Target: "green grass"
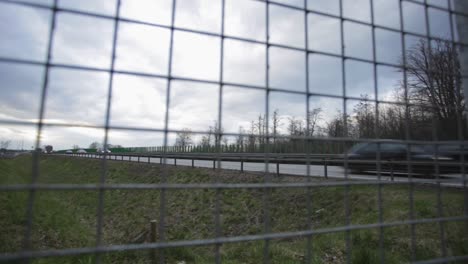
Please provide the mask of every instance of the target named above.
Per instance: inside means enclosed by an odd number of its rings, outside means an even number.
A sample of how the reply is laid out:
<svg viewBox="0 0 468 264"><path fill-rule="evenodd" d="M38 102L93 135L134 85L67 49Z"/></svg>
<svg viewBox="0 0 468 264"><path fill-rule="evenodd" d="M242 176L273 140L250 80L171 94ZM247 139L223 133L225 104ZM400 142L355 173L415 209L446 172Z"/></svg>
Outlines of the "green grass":
<svg viewBox="0 0 468 264"><path fill-rule="evenodd" d="M260 189L221 190L218 194L214 189L166 190L166 239L170 241L213 238L215 222L214 215L217 196L221 207L221 232L223 236L236 236L260 234L264 232L265 212L270 216L271 232L288 232L308 229L307 197L311 200L311 223L314 229L339 227L346 224L345 197L345 187L316 187L318 188L275 189L268 193ZM99 191L69 191L38 191L35 198L32 237L33 250L59 249L95 246L97 216ZM108 190L104 192L103 244L108 245L135 243L134 238L148 230L150 220L159 218L161 193L157 190ZM316 235L309 241L303 237L269 241L269 255L273 263L304 263L309 245L313 263L344 263L347 256L345 231ZM97 160L52 156L45 156L40 159L40 183L54 184L61 183L98 183L102 173L101 162ZM14 192L0 192L0 252L20 252L24 231L28 192L18 191ZM166 175L169 183L206 183L216 180L229 183L250 182L263 182L263 175L226 171L219 173L209 169L196 169L169 166ZM106 177L106 183L160 183L164 172L160 166L154 165L109 161ZM378 204L378 190L376 186L354 186L349 188L350 224L362 224L377 223L379 219ZM382 239L386 263L402 263L411 261L411 240L410 225L384 227ZM380 228L349 231L352 263L375 263L380 261ZM396 222L410 219L409 186L383 186L382 191L382 217L384 222ZM436 223L415 225L416 260L441 257L440 225ZM261 263L264 255L264 240L222 245L220 250L223 263ZM24 155L14 159L0 160L0 184L28 183L31 179L32 157ZM165 249L164 254L169 263L212 263L214 259L214 246ZM467 222L450 222L443 225L447 248L447 254L455 256L468 254ZM416 187L414 194L414 208L416 218L438 218L437 188ZM463 216L463 191L448 188L442 190L443 216ZM107 254L103 256L104 263L150 263L149 251L127 251ZM33 263L93 263L95 256L89 255L69 257L37 259ZM300 182L306 179L298 177L282 177L273 179L277 182Z"/></svg>

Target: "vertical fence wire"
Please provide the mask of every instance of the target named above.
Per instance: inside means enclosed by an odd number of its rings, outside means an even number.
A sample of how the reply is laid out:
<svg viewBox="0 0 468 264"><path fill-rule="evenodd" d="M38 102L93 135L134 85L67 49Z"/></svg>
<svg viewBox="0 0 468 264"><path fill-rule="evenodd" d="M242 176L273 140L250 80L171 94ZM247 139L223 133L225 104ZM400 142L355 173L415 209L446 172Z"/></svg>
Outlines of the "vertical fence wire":
<svg viewBox="0 0 468 264"><path fill-rule="evenodd" d="M108 166L107 162L108 158L107 146L108 144L110 119L111 111L112 99L114 76L114 71L116 56L117 43L119 28L119 19L121 3L120 0L117 0L115 14L116 16L114 22L112 42L111 60L109 82L107 94L106 105L106 109L105 122L103 146L104 154L102 157L101 171L101 175L99 180L99 184L101 188L99 190L97 212L96 240L96 247L100 247L102 243L102 239L104 216L105 190L101 187L106 184L106 180L108 171ZM101 254L97 254L96 259L96 263L101 263Z"/></svg>
<svg viewBox="0 0 468 264"><path fill-rule="evenodd" d="M342 91L343 99L343 114L344 134L346 138L348 135L348 125L347 102L348 104L346 81L346 64L347 60L346 53L347 55L345 44L345 31L344 6L343 0L339 0L339 5L340 29L341 64ZM345 224L348 227L351 223L351 211L349 198L350 186L345 184L344 191L344 196ZM346 253L346 263L351 263L351 252L352 248L351 241L351 234L348 229L345 233ZM344 173L344 178L347 179L349 178L348 164L348 153L345 153L343 163L345 168Z"/></svg>
<svg viewBox="0 0 468 264"><path fill-rule="evenodd" d="M269 114L270 86L270 5L268 0L267 0L265 4L265 38L266 42L265 69L265 116L267 127L268 127ZM267 234L271 232L271 205L270 201L271 193L271 189L265 188L263 191L263 209L264 229L264 233ZM267 137L260 140L266 140L266 147L264 150L265 167L264 182L268 183L272 180L269 171L269 157L268 148L269 144L268 139L268 131L267 133ZM268 264L270 263L270 240L265 238L264 242L263 257L263 263ZM259 130L261 129L259 123Z"/></svg>
<svg viewBox="0 0 468 264"><path fill-rule="evenodd" d="M39 149L41 142L41 137L42 133L46 99L49 82L50 70L49 64L52 59L52 54L53 42L56 24L57 10L57 0L54 0L52 8L51 18L48 38L47 41L47 53L45 69L41 92L40 105L35 143L35 150ZM31 237L33 225L34 210L33 212L36 196L36 189L32 188L29 192L26 213L26 225L23 243L23 251L31 250ZM40 175L39 166L39 153L34 150L32 164L32 173L31 184L34 186L38 181ZM27 258L24 263L29 263L31 259Z"/></svg>
<svg viewBox="0 0 468 264"><path fill-rule="evenodd" d="M379 88L378 79L377 64L375 63L377 60L376 30L375 26L374 5L374 0L369 0L370 12L370 21L372 25L372 59L374 61L373 66L373 81L374 89L375 111L375 117L374 128L376 139L380 139L379 118L379 109L380 105L378 101L379 97ZM377 188L377 200L378 220L379 224L383 224L383 217L382 194L382 185L378 183ZM385 263L384 240L384 228L380 226L379 231L379 257L381 263ZM381 174L382 170L381 161L381 144L377 144L376 162L377 178L379 182L383 179Z"/></svg>
<svg viewBox="0 0 468 264"><path fill-rule="evenodd" d="M225 0L221 0L221 27L220 50L219 80L220 82L219 89L218 106L217 131L219 132L218 137L218 141L216 142L217 152L217 163L216 178L213 182L219 183L221 179L220 171L222 168L221 158L220 158L222 150L220 147L221 141L223 137L222 131L223 125L222 121L223 107L223 97L224 87L223 83L224 79L224 47L225 41L224 37L225 31ZM220 189L216 189L214 217L215 227L214 233L216 237L222 237L222 230L220 216L221 212L222 200L223 196ZM221 255L220 251L222 244L215 244L215 263L221 263Z"/></svg>
<svg viewBox="0 0 468 264"><path fill-rule="evenodd" d="M163 161L162 176L161 183L167 183L168 179L167 157L166 156L167 151L168 141L170 110L170 102L172 78L172 74L174 42L174 30L176 11L176 0L172 0L171 11L170 38L168 62L168 76L166 90L166 100L164 126L164 139L163 148L162 163ZM166 224L166 204L167 202L166 189L161 189L160 192L159 219L158 233L160 242L165 242L166 238L165 226ZM164 250L160 250L159 255L159 259L160 263L165 263L165 257Z"/></svg>
<svg viewBox="0 0 468 264"><path fill-rule="evenodd" d="M309 52L305 52L305 84L307 96L305 96L306 104L306 136L312 136L310 133L310 120L309 116L310 114L310 98L309 67ZM311 188L307 188L306 195L307 217L307 227L309 230L313 230L312 208L312 192ZM308 0L304 0L303 4L304 6L304 45L306 50L310 49L309 48L308 19ZM311 182L310 161L310 148L312 144L312 140L306 140L306 170L307 182ZM305 253L305 263L312 263L313 255L312 245L313 246L312 236L307 236L306 248Z"/></svg>
<svg viewBox="0 0 468 264"><path fill-rule="evenodd" d="M431 32L428 1L424 0L425 24L428 46L429 51L432 53ZM446 244L444 223L439 222L439 229L440 251L441 255L445 258L447 255ZM437 186L437 211L438 217L442 217L443 214L442 209L442 189L439 183ZM437 125L439 121L436 115L434 113L433 122L432 137L434 141L438 141L438 126ZM438 180L440 177L439 163L437 158L434 164L435 174ZM436 157L438 157L439 147L436 143L434 146L435 152ZM429 77L429 86L433 87L434 82L430 74ZM432 62L432 58L430 55L428 63L431 64ZM435 107L431 110L435 113Z"/></svg>
<svg viewBox="0 0 468 264"><path fill-rule="evenodd" d="M403 5L403 0L400 0L399 3L400 27L401 35L402 53L402 63L405 67L403 69L403 80L405 107L405 140L411 140L410 133L410 120L409 116L410 108L409 103L408 80L408 76L406 67L407 63L406 44L406 35L404 29L405 22L404 18ZM407 158L406 158L408 170L409 186L409 216L412 221L414 218L414 205L413 188L414 190L410 153L410 149L411 145L407 144ZM416 248L415 233L415 225L411 224L410 228L411 244L411 261L415 261Z"/></svg>

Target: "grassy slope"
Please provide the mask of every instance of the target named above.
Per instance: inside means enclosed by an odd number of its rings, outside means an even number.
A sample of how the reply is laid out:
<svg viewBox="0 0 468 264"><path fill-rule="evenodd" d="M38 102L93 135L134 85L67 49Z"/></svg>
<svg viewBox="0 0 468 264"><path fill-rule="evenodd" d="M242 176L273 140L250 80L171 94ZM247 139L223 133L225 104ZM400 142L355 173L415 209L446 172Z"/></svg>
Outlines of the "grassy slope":
<svg viewBox="0 0 468 264"><path fill-rule="evenodd" d="M33 245L35 249L57 249L93 246L95 242L98 191L42 191L37 193L34 211ZM160 192L156 190L113 190L105 192L103 240L105 244L119 244L132 243L134 237L148 229L150 219L158 219ZM178 240L212 238L214 234L214 214L216 192L212 190L172 190L167 192L166 213L167 217L166 236L167 240ZM223 236L233 236L263 233L263 220L264 192L260 190L220 190L222 231ZM275 189L270 193L271 232L297 231L307 229L307 189ZM40 160L40 183L97 183L101 174L101 161L47 156ZM0 252L12 252L20 250L24 229L27 192L0 192ZM325 228L345 225L344 187L320 187L311 190L313 228ZM159 183L162 172L161 166L109 161L108 166L107 183ZM168 168L168 181L172 183L189 183L211 182L215 177L224 182L261 182L264 176L234 172L224 172L220 175L208 169ZM378 223L377 186L350 187L349 198L352 224ZM314 236L312 241L313 263L343 263L346 257L345 232ZM385 258L387 263L398 263L410 261L410 226L398 226L384 229ZM373 263L379 261L379 229L351 231L352 263ZM383 219L390 222L409 219L408 186L385 186L382 191L383 197ZM221 246L222 263L260 263L263 256L263 241L228 244ZM305 238L270 241L270 253L273 263L300 263L304 261L307 243ZM417 259L440 257L439 224L418 224L415 229L417 248L416 255ZM0 184L25 183L30 179L31 157L22 156L12 160L0 160ZM444 224L448 255L468 255L467 223L460 222ZM213 263L213 246L190 248L178 248L166 250L165 255L171 264L181 260L187 263ZM437 217L437 188L415 188L415 215L419 218ZM444 189L442 195L444 216L458 216L463 214L463 192L451 189ZM148 252L138 251L108 254L104 258L109 263L149 263ZM73 257L36 260L36 263L91 263L94 256ZM274 181L303 181L303 178L283 177Z"/></svg>

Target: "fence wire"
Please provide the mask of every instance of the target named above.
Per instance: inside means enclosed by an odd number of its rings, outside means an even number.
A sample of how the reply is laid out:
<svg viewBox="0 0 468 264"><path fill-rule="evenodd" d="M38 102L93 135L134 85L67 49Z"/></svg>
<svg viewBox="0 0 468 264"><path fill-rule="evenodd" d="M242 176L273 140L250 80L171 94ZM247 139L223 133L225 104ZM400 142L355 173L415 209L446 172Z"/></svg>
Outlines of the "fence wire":
<svg viewBox="0 0 468 264"><path fill-rule="evenodd" d="M15 252L0 252L0 262L21 261L29 262L44 258L94 254L93 263L105 262L103 256L109 253L159 249L157 263L168 263L164 249L203 246L213 246L213 263L223 262L223 245L243 242L247 248L252 241L263 241L261 254L263 263L279 263L273 256L272 240L306 238L304 258L297 262L316 263L318 253L314 238L319 235L344 233L345 243L343 261L358 263L353 258L353 231L378 229L378 261L384 264L391 253L385 247L385 228L410 226L409 261L419 263L447 263L468 261L468 255L453 255L448 249L447 235L448 223L459 222L468 225L468 195L466 171L466 108L456 118L457 138L452 140L460 146L460 159L450 164L459 169L459 177L447 179L441 176L444 164L437 157L445 141L439 138L441 126L435 118L428 139L415 138L412 134L412 124L408 113L417 108L432 108L428 111L437 111L437 107L411 100L409 72L421 71L407 61L407 36L426 40L430 51L438 40L462 51L468 47L467 38L455 24L468 18L468 9L461 10L464 1L447 1L445 7L431 1L398 0L399 17L392 18L399 22L399 28L376 24L375 8L381 1L369 0L369 22L345 16L344 10L345 0L339 0L337 14L314 9L308 0L295 4L288 4L282 1L245 0L263 4L265 23L264 40L226 34L226 0L219 0L220 31L216 32L180 27L176 23L179 1L173 0L168 11L171 20L168 25L123 17L121 10L122 0L116 0L114 15L98 13L63 7L58 0L49 5L31 1L0 0L2 6L20 6L51 12L48 35L41 36L47 44L46 61L4 56L0 56L0 62L9 65L31 65L44 67L44 72L40 97L37 119L10 119L0 117L0 126L36 127L34 149L40 149L43 143L42 136L46 127L99 129L104 132L103 146L109 145L110 131L163 133L163 143L154 152L139 154L127 150L122 154L108 152L80 155L100 159L100 178L97 184L41 183L41 158L44 154L33 150L30 182L23 184L0 184L0 195L27 190L28 194L22 249ZM227 86L247 91L264 91L264 113L267 132L254 136L264 142L255 157L240 153L235 159L253 158L264 167L260 183L225 183L222 178L224 161L229 160L220 140L216 141L213 148L207 150L217 169L208 183L171 183L169 179L174 171L168 160L183 158L171 149L171 135L185 131L171 126L171 91L175 81L216 85L219 93L206 96L217 96L216 131L214 135L218 137L250 137L250 133L223 131L225 123L223 108ZM94 246L62 249L37 249L32 243L32 232L35 227L34 216L39 191L55 192L62 191L91 191L99 191L97 204L95 241ZM109 74L103 125L59 122L45 118L52 69L65 69ZM159 190L158 221L158 240L150 243L109 245L104 242L105 193L117 190ZM60 13L107 20L113 23L110 66L105 68L54 62L51 57L58 44L54 42ZM111 124L111 111L113 100L114 81L117 74L166 80L164 115L164 126L160 128ZM312 98L342 99L342 134L314 136L310 134L311 121L306 117L304 134L273 134L269 131L272 116L271 101L272 93L302 96L308 114L313 106ZM118 69L116 63L119 33L119 26L124 23L169 30L167 74L152 73ZM213 219L212 234L208 239L172 240L167 237L168 194L175 190L215 190L215 203L211 211ZM376 143L375 175L365 180L353 178L351 171L352 160L347 153L331 161L344 167L342 180L313 181L312 165L321 164L312 153L313 143L330 142L344 149L356 143ZM174 36L178 31L214 38L219 42L219 70L217 80L174 75ZM262 190L262 230L254 234L235 236L223 236L223 191L257 189ZM225 74L226 40L259 45L265 49L264 72L257 74L265 76L263 85L228 81ZM301 231L274 232L272 226L273 213L272 194L275 190L305 189L307 224ZM157 157L161 159L160 183L113 183L108 181L111 160L132 156L151 159ZM300 52L305 55L304 68L292 69L295 72L305 71L305 91L295 91L282 87L274 87L271 82L271 48ZM343 187L344 216L343 225L330 228L315 227L313 207L314 203L313 194L317 189ZM304 46L280 44L271 40L271 8L302 12L304 21ZM278 156L274 140L296 140L303 143L301 162L306 168L304 182L277 182L271 164L290 163ZM312 89L309 59L313 54L340 60L342 94L336 95ZM310 48L311 30L308 20L312 14L339 21L340 51L336 53ZM377 189L377 216L371 224L355 224L352 220L352 205L354 201L350 190L355 186L371 186ZM385 221L385 186L408 186L409 220ZM374 134L352 138L347 131L351 129L349 106L351 100L375 105L373 114L376 120L371 128ZM395 105L405 108L404 137L390 140L379 136L384 132L379 125L381 105ZM349 55L346 49L346 23L369 27L371 31L371 59ZM350 70L346 64L351 61L372 65L373 98L365 98L348 90ZM386 143L406 145L406 158L398 162L407 172L406 180L388 181L385 177L386 158L381 146ZM394 67L403 74L401 101L380 98L379 66ZM379 30L399 34L403 60L399 63L378 60L376 35ZM420 259L418 249L417 226L426 224L436 226L441 253L439 258ZM415 191L422 186L434 186L437 207L437 217L420 217L415 212ZM419 165L412 158L412 149L415 145L434 146L436 159L430 162L432 179L419 179L413 170ZM442 196L448 185L465 195L462 215L445 215ZM408 3L423 8L425 33L409 31L405 28L405 7ZM450 19L450 38L431 36L431 10L446 13ZM460 83L468 79L467 65L462 65L458 76ZM208 132L202 129L192 129L191 134L203 136ZM430 68L430 76L438 75L444 68ZM195 150L188 159L202 158L202 153ZM466 246L466 233L460 235ZM434 86L430 77L428 86ZM468 56L459 51L458 56Z"/></svg>

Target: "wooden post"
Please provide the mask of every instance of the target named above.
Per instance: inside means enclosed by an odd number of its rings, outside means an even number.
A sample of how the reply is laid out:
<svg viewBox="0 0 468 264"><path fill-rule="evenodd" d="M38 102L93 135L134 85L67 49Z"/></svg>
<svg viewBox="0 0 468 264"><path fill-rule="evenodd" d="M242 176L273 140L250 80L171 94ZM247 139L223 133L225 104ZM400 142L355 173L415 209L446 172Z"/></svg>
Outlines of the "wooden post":
<svg viewBox="0 0 468 264"><path fill-rule="evenodd" d="M155 220L151 220L150 223L150 243L155 243L157 238L157 228L156 230L157 225L157 221ZM151 249L150 252L151 263L156 264L157 262L157 249Z"/></svg>

